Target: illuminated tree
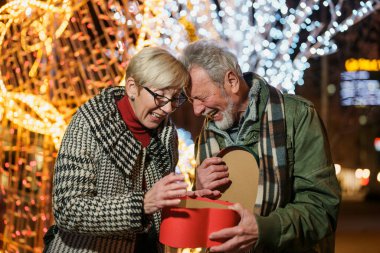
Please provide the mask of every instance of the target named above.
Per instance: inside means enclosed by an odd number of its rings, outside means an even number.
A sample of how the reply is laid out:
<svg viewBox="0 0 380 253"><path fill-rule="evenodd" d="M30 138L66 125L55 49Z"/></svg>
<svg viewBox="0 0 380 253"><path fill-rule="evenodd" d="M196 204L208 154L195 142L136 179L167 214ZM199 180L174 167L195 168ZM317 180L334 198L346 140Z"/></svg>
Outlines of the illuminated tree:
<svg viewBox="0 0 380 253"><path fill-rule="evenodd" d="M380 8L380 0L359 1L307 0L294 1L278 0L259 0L255 1L237 0L224 0L204 1L200 0L182 1L178 0L178 5L182 8L181 17L190 17L189 21L195 26L198 38L211 38L224 41L238 56L243 71L254 71L268 80L270 84L293 94L296 84L303 85L303 73L309 66L308 60L312 57L317 57L333 53L338 49L332 38L337 34L346 31L352 26Z"/></svg>

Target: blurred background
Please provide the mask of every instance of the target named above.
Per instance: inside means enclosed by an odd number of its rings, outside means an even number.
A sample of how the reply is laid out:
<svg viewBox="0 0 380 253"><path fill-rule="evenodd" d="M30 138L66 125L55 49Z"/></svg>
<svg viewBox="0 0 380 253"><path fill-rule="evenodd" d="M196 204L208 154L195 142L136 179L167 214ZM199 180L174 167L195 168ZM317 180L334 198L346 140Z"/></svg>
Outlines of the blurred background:
<svg viewBox="0 0 380 253"><path fill-rule="evenodd" d="M61 137L73 114L79 106L106 87L123 84L124 71L131 56L145 46L156 45L164 47L177 56L188 43L204 38L216 39L230 48L239 58L243 71L253 71L265 77L269 83L287 93L292 93L305 97L314 103L326 127L338 178L342 188L343 198L337 231L336 252L380 252L380 134L380 1L304 0L208 1L204 0L142 1L51 0L47 1L25 0L0 0L0 239L0 252L42 252L42 237L54 220L51 213L51 176ZM203 119L194 117L189 103L172 115L177 127L182 129L179 168L191 177L193 169L191 144L199 132Z"/></svg>

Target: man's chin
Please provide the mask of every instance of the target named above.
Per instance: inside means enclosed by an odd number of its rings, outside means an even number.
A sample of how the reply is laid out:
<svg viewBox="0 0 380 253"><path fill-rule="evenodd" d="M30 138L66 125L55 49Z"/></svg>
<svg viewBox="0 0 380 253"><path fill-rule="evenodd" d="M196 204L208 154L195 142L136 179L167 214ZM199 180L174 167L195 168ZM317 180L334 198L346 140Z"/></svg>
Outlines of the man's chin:
<svg viewBox="0 0 380 253"><path fill-rule="evenodd" d="M224 120L215 121L214 119L214 124L215 124L217 128L224 131L230 128L231 126L232 128L233 122L232 123L228 121Z"/></svg>

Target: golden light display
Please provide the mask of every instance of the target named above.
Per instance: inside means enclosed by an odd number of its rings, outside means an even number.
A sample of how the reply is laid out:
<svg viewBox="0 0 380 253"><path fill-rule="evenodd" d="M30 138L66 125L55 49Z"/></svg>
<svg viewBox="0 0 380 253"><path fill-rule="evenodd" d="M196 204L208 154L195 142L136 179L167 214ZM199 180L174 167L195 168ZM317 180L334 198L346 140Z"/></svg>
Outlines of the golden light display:
<svg viewBox="0 0 380 253"><path fill-rule="evenodd" d="M146 45L155 45L162 36L160 29L167 25L163 24L169 14L162 11L164 7L162 1L83 1L61 0L40 1L32 0L15 0L6 2L0 9L0 117L1 121L0 132L0 218L0 252L43 252L43 235L53 221L51 210L51 180L55 159L61 138L72 115L78 107L105 87L113 85L122 85L122 76L129 57ZM183 171L182 164L190 165L192 150L187 149L188 155L182 157L179 167ZM186 29L182 29L185 34L181 39L186 40Z"/></svg>
<svg viewBox="0 0 380 253"><path fill-rule="evenodd" d="M0 85L2 92L0 98L0 102L2 105L2 109L0 112L0 119L2 112L6 111L5 118L17 125L32 132L33 132L45 135L49 135L53 138L54 146L58 149L60 141L66 127L66 124L61 114L51 104L36 96L31 94L7 92L3 84L0 83ZM29 113L28 110L23 108L29 108L36 113L36 117Z"/></svg>

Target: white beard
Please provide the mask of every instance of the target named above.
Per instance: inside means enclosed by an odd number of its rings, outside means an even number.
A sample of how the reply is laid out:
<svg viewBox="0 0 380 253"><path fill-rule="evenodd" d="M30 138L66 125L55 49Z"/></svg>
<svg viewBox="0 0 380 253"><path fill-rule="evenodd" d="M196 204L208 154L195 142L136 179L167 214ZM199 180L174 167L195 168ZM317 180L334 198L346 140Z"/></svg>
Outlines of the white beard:
<svg viewBox="0 0 380 253"><path fill-rule="evenodd" d="M219 129L224 131L230 128L234 125L233 108L233 102L229 100L228 103L228 105L225 111L221 112L222 118L220 121L214 121L215 124Z"/></svg>

